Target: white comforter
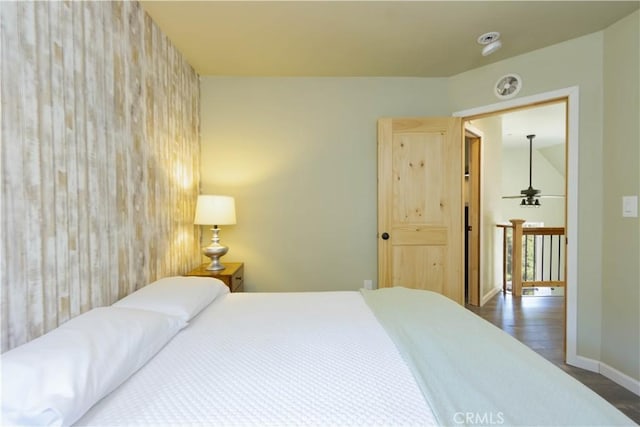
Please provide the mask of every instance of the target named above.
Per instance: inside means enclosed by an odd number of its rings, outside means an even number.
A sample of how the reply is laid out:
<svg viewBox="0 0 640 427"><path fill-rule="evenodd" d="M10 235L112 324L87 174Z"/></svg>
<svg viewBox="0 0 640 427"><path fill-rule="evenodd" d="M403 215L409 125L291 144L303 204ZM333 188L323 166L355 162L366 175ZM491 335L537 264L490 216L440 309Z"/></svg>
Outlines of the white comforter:
<svg viewBox="0 0 640 427"><path fill-rule="evenodd" d="M230 294L220 297L200 314L145 366L119 388L95 405L76 425L126 425L258 426L321 425L384 425L423 426L435 424L435 420L410 371L391 340L357 292L315 292L305 293L253 294L249 293Z"/></svg>

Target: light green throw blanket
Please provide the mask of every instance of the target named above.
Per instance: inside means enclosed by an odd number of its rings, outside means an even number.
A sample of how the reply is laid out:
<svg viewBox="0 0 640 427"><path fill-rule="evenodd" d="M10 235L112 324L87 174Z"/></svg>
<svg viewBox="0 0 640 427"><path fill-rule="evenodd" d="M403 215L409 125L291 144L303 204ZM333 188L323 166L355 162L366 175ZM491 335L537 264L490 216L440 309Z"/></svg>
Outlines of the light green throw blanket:
<svg viewBox="0 0 640 427"><path fill-rule="evenodd" d="M441 425L583 426L636 425L631 420L591 390L509 335L443 296L432 292L397 287L372 291L362 290L363 297L393 340L413 372L417 382Z"/></svg>

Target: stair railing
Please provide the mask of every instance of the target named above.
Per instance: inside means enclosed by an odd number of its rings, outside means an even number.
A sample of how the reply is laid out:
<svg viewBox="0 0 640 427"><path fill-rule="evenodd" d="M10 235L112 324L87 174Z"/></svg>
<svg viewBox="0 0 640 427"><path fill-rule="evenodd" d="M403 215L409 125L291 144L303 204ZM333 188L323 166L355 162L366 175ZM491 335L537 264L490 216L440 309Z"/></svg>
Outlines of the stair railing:
<svg viewBox="0 0 640 427"><path fill-rule="evenodd" d="M496 225L503 230L502 254L503 258L503 292L507 291L510 276L511 288L513 296L522 296L522 287L564 287L566 283L564 277L565 231L564 227L530 227L524 226L526 220L518 219L510 219L511 225L502 224Z"/></svg>

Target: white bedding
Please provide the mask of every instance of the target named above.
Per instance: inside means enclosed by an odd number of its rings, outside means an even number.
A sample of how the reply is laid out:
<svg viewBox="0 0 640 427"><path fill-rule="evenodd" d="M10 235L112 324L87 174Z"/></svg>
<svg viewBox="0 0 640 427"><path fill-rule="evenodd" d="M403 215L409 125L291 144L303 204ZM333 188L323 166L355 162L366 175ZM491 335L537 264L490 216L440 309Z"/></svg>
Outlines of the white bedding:
<svg viewBox="0 0 640 427"><path fill-rule="evenodd" d="M358 292L314 292L266 294L239 293L220 296L202 312L144 367L111 394L99 402L78 421L76 425L104 426L167 425L275 426L304 425L384 425L423 426L436 424L433 414L400 354Z"/></svg>
<svg viewBox="0 0 640 427"><path fill-rule="evenodd" d="M606 427L634 425L633 421L597 394L514 338L442 295L432 292L396 287L372 291L361 290L369 307L385 328L410 367L434 413L434 417L441 425L481 425L536 426Z"/></svg>

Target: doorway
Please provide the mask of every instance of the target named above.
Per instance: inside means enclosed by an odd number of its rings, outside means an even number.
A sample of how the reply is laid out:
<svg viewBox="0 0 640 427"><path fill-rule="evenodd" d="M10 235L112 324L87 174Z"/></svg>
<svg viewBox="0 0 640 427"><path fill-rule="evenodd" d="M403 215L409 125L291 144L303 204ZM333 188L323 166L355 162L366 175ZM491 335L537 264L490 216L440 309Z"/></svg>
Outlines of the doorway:
<svg viewBox="0 0 640 427"><path fill-rule="evenodd" d="M484 277L485 285L481 291L482 297L505 280L501 276L503 264L512 264L503 258L501 251L494 249L503 244L502 234L506 231L510 242L511 228L496 229L497 224L509 227L513 219L524 219L525 241L523 250L526 262L523 266L523 279L543 287L553 271L553 282L556 287L561 287L564 280L564 260L558 257L565 254L561 234L547 239L548 228L565 229L565 196L566 101L557 101L552 103L499 113L470 121L478 128L484 129L486 135L483 149L486 153L484 164L485 175L482 213L485 241L481 252L490 264L485 266ZM479 190L472 188L470 200L473 207L475 195ZM541 234L534 236L531 227L538 227ZM507 273L508 284L511 289L510 269ZM525 196L530 188L533 192L531 197ZM550 257L552 250L556 256Z"/></svg>
<svg viewBox="0 0 640 427"><path fill-rule="evenodd" d="M481 204L481 150L482 132L467 121L464 125L465 138L464 197L464 265L465 303L477 306L481 305L480 297L481 293L480 282L480 238L481 228L480 224Z"/></svg>
<svg viewBox="0 0 640 427"><path fill-rule="evenodd" d="M575 190L576 183L571 183L571 169L566 166L571 163L568 137L570 121L568 116L569 96L522 104L507 108L501 108L495 105L488 107L480 114L456 114L464 117L464 122L472 124L484 132L482 143L482 182L483 186L481 214L480 275L479 291L481 306L502 290L502 238L496 224L507 223L509 219L521 218L539 225L565 228L573 214L570 210L571 204L565 196ZM572 321L575 317L575 307L568 299L566 308L567 312L566 336L567 340L567 362L571 360L571 345L575 337ZM571 271L572 256L566 245L567 238L562 237L563 255L569 255L560 267L570 289L575 277L566 277L567 267ZM535 196L536 207L521 208L522 197L520 193L531 187L541 189ZM528 148L526 135L537 134L533 156ZM550 132L549 116L552 112L557 116L550 119L557 128ZM531 258L540 252L539 247L530 253ZM575 168L572 179L576 179ZM533 268L540 269L540 263ZM518 131L516 125L523 128ZM530 294L537 294L531 290ZM471 297L468 301L472 305Z"/></svg>

